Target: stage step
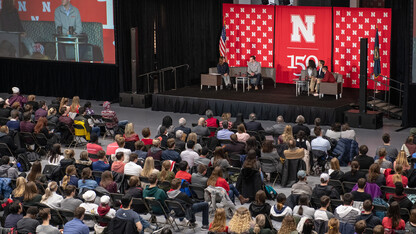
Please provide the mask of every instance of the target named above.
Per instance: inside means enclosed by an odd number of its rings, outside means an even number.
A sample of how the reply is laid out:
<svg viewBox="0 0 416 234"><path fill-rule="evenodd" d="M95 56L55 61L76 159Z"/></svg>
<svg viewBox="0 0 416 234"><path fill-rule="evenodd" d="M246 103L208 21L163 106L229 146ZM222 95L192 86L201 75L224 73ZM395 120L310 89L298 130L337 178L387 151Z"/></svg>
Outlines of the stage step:
<svg viewBox="0 0 416 234"><path fill-rule="evenodd" d="M390 105L382 100L378 99L376 99L374 100L368 101L367 104L368 108L370 108L374 110L382 111L383 112L388 116L392 118L399 119L403 118L402 117L402 108L400 108L394 105Z"/></svg>

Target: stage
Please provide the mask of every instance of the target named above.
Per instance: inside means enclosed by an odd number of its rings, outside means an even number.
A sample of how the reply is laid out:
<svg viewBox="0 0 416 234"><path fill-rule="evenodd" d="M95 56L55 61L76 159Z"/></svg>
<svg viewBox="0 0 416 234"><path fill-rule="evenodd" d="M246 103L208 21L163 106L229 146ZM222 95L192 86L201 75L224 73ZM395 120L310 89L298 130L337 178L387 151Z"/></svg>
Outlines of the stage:
<svg viewBox="0 0 416 234"><path fill-rule="evenodd" d="M230 112L233 117L238 113L242 113L246 119L251 112L257 113L257 119L264 120L275 120L278 115L282 115L287 122L294 122L299 113L304 116L308 124L313 124L314 119L317 117L321 118L322 124L331 124L336 121L343 122L344 115L344 111L351 109L350 105L358 102L359 89L344 88L343 94L341 99L336 100L334 96L325 96L321 99L312 95L308 96L305 92L296 98L294 84L278 84L275 89L271 83L265 82L265 90L251 90L244 93L240 84L238 92L233 89L228 91L227 89L215 91L215 86L208 89L205 85L202 91L199 86L186 87L176 90L171 90L163 93L153 94L152 101L152 110L195 114L204 115L207 108L213 110L214 114L219 116L225 112Z"/></svg>

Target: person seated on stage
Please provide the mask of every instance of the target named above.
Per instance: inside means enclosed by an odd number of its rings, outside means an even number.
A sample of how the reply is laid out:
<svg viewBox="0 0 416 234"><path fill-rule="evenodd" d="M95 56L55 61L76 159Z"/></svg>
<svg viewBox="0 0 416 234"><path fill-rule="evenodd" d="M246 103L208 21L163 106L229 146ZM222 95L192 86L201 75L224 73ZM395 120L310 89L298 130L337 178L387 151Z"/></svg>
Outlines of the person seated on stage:
<svg viewBox="0 0 416 234"><path fill-rule="evenodd" d="M225 85L226 88L231 89L231 82L229 72L230 72L228 63L226 61L225 57L221 56L219 58L219 62L217 65L217 71L222 77L224 81Z"/></svg>
<svg viewBox="0 0 416 234"><path fill-rule="evenodd" d="M318 84L323 82L334 83L336 82L336 80L333 74L329 71L327 66L324 66L323 69L324 74L325 72L324 78L322 80L318 80Z"/></svg>
<svg viewBox="0 0 416 234"><path fill-rule="evenodd" d="M308 66L306 70L306 79L310 80L315 78L316 80L317 74L316 64L315 61L312 59L311 58L308 62Z"/></svg>
<svg viewBox="0 0 416 234"><path fill-rule="evenodd" d="M310 82L310 86L309 88L311 93L317 93L319 89L319 82L316 81L323 79L325 74L324 75L323 68L325 61L321 60L319 60L318 64L318 68L316 68L317 72L316 73L316 77L311 77Z"/></svg>
<svg viewBox="0 0 416 234"><path fill-rule="evenodd" d="M256 80L249 83L254 83L255 86L255 90L258 90L258 86L260 85L261 79L261 65L260 63L256 61L256 57L254 56L255 55L251 56L249 61L248 63L248 67L247 71L249 75L249 78L256 78ZM251 87L251 85L248 85L247 89L249 90Z"/></svg>

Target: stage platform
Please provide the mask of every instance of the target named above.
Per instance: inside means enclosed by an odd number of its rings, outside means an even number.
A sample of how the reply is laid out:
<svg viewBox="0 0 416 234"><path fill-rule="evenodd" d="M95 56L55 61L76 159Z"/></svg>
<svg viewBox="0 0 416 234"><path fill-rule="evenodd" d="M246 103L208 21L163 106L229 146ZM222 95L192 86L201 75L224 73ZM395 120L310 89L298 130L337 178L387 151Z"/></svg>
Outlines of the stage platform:
<svg viewBox="0 0 416 234"><path fill-rule="evenodd" d="M240 86L238 91L226 89L215 91L215 87L208 88L204 86L202 91L199 86L186 87L157 94L153 94L152 101L152 110L195 114L204 115L207 108L213 110L214 114L219 116L225 112L230 112L233 117L238 113L242 113L246 119L250 113L256 113L258 119L265 120L275 120L278 115L282 115L287 122L294 122L299 113L304 116L308 124L313 124L315 117L321 118L322 124L331 124L336 121L343 122L344 115L344 111L351 109L350 105L358 102L359 89L345 89L341 99L336 100L334 96L325 96L321 99L312 95L308 96L305 92L296 98L294 84L278 84L275 89L272 84L266 84L264 90L252 90L242 93L242 87Z"/></svg>

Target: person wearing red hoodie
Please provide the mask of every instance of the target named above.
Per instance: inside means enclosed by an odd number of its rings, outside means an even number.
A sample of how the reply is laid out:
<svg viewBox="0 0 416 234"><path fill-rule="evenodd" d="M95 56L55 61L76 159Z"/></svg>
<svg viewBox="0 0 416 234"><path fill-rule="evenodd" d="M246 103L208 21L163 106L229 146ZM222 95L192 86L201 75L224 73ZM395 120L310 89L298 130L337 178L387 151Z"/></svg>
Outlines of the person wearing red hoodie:
<svg viewBox="0 0 416 234"><path fill-rule="evenodd" d="M110 197L106 195L103 195L100 200L100 204L97 210L98 215L102 217L106 216L110 218L114 218L116 213L116 212L114 209L110 208L109 204L110 200ZM105 223L100 223L101 226L107 226L107 224Z"/></svg>

